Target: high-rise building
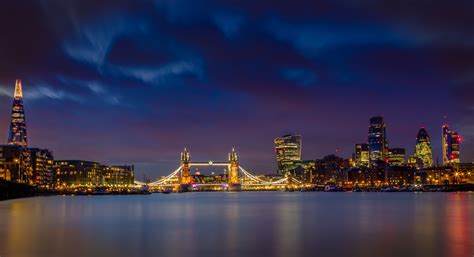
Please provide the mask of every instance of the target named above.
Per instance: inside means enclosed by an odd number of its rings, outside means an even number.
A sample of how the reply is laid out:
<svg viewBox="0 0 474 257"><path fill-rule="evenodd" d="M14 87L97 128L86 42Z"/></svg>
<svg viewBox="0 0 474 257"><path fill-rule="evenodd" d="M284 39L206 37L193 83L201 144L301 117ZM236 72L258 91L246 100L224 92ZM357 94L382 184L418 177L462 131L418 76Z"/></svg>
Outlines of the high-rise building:
<svg viewBox="0 0 474 257"><path fill-rule="evenodd" d="M460 135L456 132L449 129L448 124L447 126L446 124L442 126L442 138L443 160L443 165L451 165L456 163L460 163L460 145L462 141L462 139Z"/></svg>
<svg viewBox="0 0 474 257"><path fill-rule="evenodd" d="M406 152L404 148L390 148L389 151L388 161L390 165L395 166L402 166L406 164Z"/></svg>
<svg viewBox="0 0 474 257"><path fill-rule="evenodd" d="M370 118L370 123L368 139L369 144L370 162L371 166L378 162L388 162L388 142L386 134L386 125L384 121L384 118L380 116Z"/></svg>
<svg viewBox="0 0 474 257"><path fill-rule="evenodd" d="M302 140L300 135L285 135L274 140L276 157L278 166L278 170L280 174L285 174L295 168L295 163L301 161L301 148Z"/></svg>
<svg viewBox="0 0 474 257"><path fill-rule="evenodd" d="M414 155L411 159L411 163L418 167L419 168L425 168L432 167L433 165L433 156L430 137L429 136L425 128L421 128L418 133L417 138Z"/></svg>
<svg viewBox="0 0 474 257"><path fill-rule="evenodd" d="M355 165L359 167L369 167L370 162L369 153L369 145L367 144L356 144L355 147L355 154L354 158L355 162Z"/></svg>
<svg viewBox="0 0 474 257"><path fill-rule="evenodd" d="M8 144L17 145L27 147L27 140L26 123L24 110L23 105L23 100L22 85L20 80L16 80L16 82L14 94L14 98L12 107L11 118L11 122L9 131Z"/></svg>

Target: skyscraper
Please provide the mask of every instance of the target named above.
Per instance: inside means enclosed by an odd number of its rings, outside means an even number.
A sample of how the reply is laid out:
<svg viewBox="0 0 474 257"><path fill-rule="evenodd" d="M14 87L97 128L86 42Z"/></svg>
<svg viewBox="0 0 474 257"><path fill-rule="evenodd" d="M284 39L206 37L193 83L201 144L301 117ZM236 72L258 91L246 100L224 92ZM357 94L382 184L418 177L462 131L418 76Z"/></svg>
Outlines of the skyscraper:
<svg viewBox="0 0 474 257"><path fill-rule="evenodd" d="M300 135L285 135L274 140L276 157L278 166L278 170L280 174L284 174L288 171L294 169L295 163L301 161L301 147L302 141Z"/></svg>
<svg viewBox="0 0 474 257"><path fill-rule="evenodd" d="M425 168L432 167L433 165L433 156L430 137L429 136L425 128L421 128L418 133L417 138L414 155L413 156L418 168Z"/></svg>
<svg viewBox="0 0 474 257"><path fill-rule="evenodd" d="M27 147L27 140L26 123L23 105L23 98L21 80L16 80L14 95L13 106L12 104L11 122L9 131L8 144L17 145Z"/></svg>
<svg viewBox="0 0 474 257"><path fill-rule="evenodd" d="M384 118L380 116L370 118L370 122L369 133L368 137L370 157L370 164L372 165L378 162L388 162L388 141L386 135L386 125L384 121Z"/></svg>
<svg viewBox="0 0 474 257"><path fill-rule="evenodd" d="M446 124L442 126L442 138L443 160L443 165L450 165L456 163L460 163L460 144L462 140L461 136L456 132L449 129L448 125Z"/></svg>

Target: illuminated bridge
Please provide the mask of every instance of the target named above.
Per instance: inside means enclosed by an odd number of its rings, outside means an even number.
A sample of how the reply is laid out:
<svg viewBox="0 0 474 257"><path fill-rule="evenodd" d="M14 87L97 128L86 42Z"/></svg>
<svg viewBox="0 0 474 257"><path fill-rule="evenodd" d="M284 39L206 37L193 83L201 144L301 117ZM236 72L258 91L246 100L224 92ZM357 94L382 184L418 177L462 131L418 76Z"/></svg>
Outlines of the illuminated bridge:
<svg viewBox="0 0 474 257"><path fill-rule="evenodd" d="M186 149L181 154L181 165L175 170L168 175L156 181L148 183L137 181L134 183L141 186L145 185L149 186L151 190L155 190L172 189L178 191L189 191L205 189L228 191L237 191L242 189L247 190L270 190L283 189L289 187L299 187L304 185L299 181L292 177L286 177L273 181L262 179L252 174L240 166L238 156L234 149L228 154L228 162L191 162L190 154ZM211 167L215 166L220 167L226 167L228 171L227 180L220 183L203 183L201 184L192 182L191 167L203 167L201 166Z"/></svg>

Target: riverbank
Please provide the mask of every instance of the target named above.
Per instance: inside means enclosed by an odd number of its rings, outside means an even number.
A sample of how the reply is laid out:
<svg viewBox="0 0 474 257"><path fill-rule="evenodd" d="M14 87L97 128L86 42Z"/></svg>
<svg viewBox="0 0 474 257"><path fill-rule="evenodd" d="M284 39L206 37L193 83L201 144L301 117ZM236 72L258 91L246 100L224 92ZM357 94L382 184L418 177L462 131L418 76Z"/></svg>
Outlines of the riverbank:
<svg viewBox="0 0 474 257"><path fill-rule="evenodd" d="M0 201L21 198L29 197L42 196L55 195L56 193L55 191L40 189L29 185L23 184L14 183L2 180L0 180Z"/></svg>

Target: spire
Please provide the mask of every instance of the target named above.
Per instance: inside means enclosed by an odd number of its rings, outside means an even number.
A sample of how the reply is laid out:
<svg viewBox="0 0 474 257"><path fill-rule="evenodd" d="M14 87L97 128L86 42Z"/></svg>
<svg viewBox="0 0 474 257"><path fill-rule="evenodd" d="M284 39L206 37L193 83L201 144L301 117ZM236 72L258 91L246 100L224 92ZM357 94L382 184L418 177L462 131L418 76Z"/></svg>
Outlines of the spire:
<svg viewBox="0 0 474 257"><path fill-rule="evenodd" d="M21 81L22 80L18 79L16 81L15 87L14 98L21 98L23 97L22 90L22 86Z"/></svg>
<svg viewBox="0 0 474 257"><path fill-rule="evenodd" d="M16 80L15 87L13 103L12 105L11 120L8 138L8 144L17 145L27 147L27 136L25 115L23 105L23 100L21 80Z"/></svg>

